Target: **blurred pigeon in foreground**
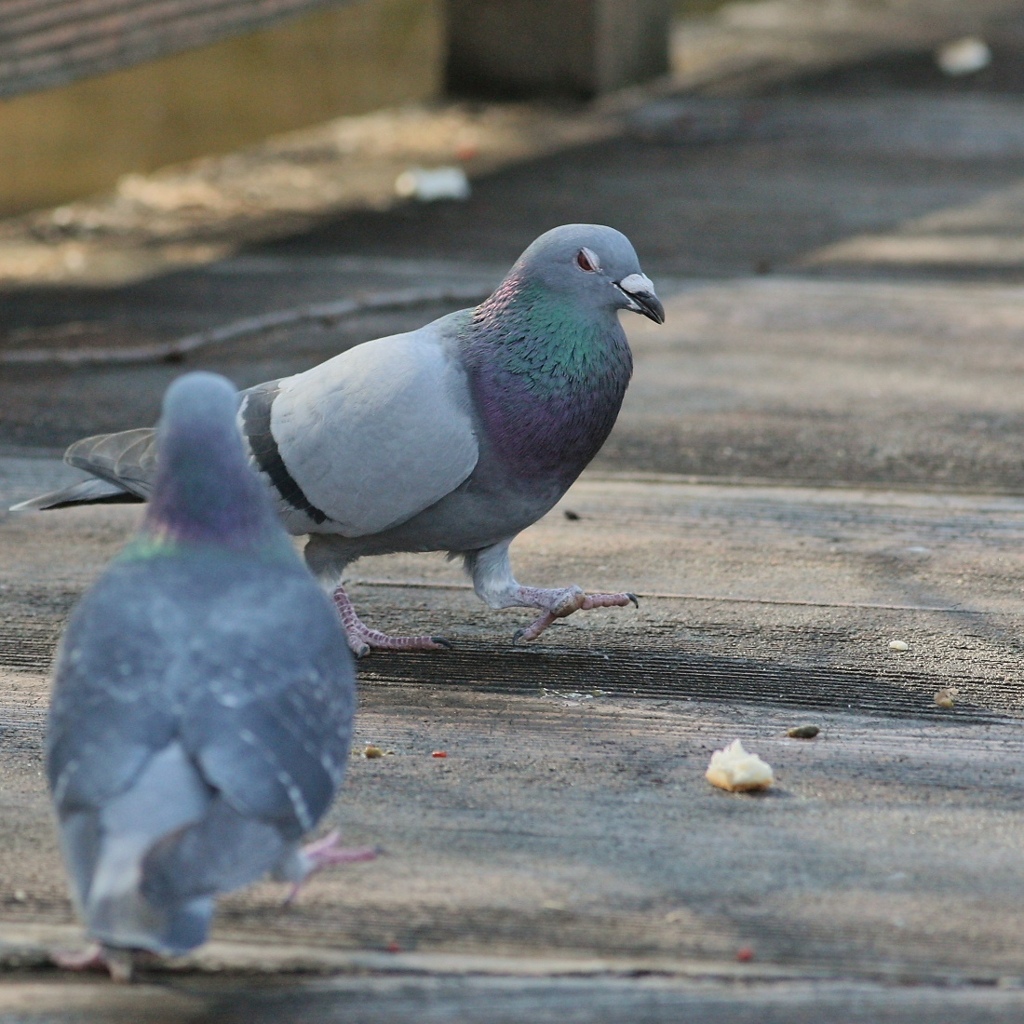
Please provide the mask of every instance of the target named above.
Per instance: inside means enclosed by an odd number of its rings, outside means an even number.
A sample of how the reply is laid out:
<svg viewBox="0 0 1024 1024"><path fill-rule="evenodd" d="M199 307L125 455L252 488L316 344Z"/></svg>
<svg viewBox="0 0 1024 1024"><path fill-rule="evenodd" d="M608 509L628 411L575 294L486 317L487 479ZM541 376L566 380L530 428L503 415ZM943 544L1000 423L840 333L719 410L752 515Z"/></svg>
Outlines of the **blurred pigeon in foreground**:
<svg viewBox="0 0 1024 1024"><path fill-rule="evenodd" d="M239 419L255 466L261 471L289 531L311 536L304 552L309 567L331 588L352 649L360 655L372 648L433 648L444 642L430 637L391 637L363 625L340 583L344 567L363 555L440 550L463 557L478 596L493 608L529 606L544 613L516 637L533 640L556 619L581 609L637 603L633 594L585 594L576 586L554 589L521 586L513 576L507 551L514 536L549 512L601 447L615 422L632 370L631 353L616 312L626 308L662 324L665 313L627 238L611 227L568 224L543 234L525 251L493 294L478 307L449 314L415 331L366 342L306 372L243 391ZM51 508L102 501L137 501L149 498L156 462L152 429L142 429L84 439L69 448L65 460L97 478L25 503L19 508Z"/></svg>
<svg viewBox="0 0 1024 1024"><path fill-rule="evenodd" d="M142 530L80 601L71 618L58 654L47 747L47 772L59 819L61 845L79 911L101 949L60 961L66 966L107 965L114 974L130 969L132 950L178 954L205 942L216 897L270 873L297 884L319 866L372 855L338 848L335 835L303 850L298 843L328 809L345 771L355 702L352 659L330 603L304 568L244 454L235 421L238 397L226 379L198 372L177 380L167 392L156 441L159 462Z"/></svg>

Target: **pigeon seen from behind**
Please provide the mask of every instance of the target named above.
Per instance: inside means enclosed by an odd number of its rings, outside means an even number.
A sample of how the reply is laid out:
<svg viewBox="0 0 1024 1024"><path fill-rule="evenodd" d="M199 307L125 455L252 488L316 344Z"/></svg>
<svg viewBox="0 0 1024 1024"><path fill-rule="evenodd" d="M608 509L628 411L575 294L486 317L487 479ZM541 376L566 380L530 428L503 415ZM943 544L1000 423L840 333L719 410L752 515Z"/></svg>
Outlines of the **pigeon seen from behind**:
<svg viewBox="0 0 1024 1024"><path fill-rule="evenodd" d="M462 558L479 597L493 608L527 606L543 613L516 637L533 640L558 618L582 609L637 603L633 594L586 594L577 586L550 589L519 585L508 559L511 540L553 507L604 443L617 417L632 371L632 356L617 313L626 309L664 323L664 310L627 237L608 226L574 224L547 231L526 249L492 295L477 307L449 314L415 331L365 342L303 373L253 387L241 393L239 419L253 465L261 472L289 532L310 535L304 552L308 566L332 591L352 649L360 655L372 648L435 648L444 642L428 636L394 637L369 628L359 619L340 581L346 566L364 555L443 550ZM99 501L145 500L151 495L156 462L153 431L141 429L84 439L67 450L66 461L93 474L95 478L22 504L21 508L52 508Z"/></svg>
<svg viewBox="0 0 1024 1024"><path fill-rule="evenodd" d="M216 897L270 873L296 884L318 866L371 855L338 847L334 836L304 849L298 844L331 804L346 767L355 702L352 660L335 612L298 557L261 483L248 465L236 424L237 393L223 377L193 372L169 387L156 437L157 467L142 530L76 605L58 651L46 751L47 774L59 821L60 843L77 908L98 947L83 956L63 958L65 966L104 964L114 973L129 968L134 950L177 955L206 941Z"/></svg>

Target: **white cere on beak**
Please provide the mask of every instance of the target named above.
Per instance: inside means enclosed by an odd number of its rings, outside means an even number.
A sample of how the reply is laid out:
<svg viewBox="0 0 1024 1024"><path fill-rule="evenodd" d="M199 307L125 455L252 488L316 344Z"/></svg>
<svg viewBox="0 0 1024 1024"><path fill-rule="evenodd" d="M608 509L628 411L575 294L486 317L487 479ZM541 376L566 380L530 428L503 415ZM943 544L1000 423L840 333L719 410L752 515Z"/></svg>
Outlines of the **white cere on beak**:
<svg viewBox="0 0 1024 1024"><path fill-rule="evenodd" d="M626 308L634 312L639 313L660 324L664 322L665 318L664 309L654 290L653 284L647 276L641 273L632 273L615 284L626 300Z"/></svg>
<svg viewBox="0 0 1024 1024"><path fill-rule="evenodd" d="M627 276L618 282L620 288L628 293L652 294L655 290L652 282L644 273L635 273Z"/></svg>

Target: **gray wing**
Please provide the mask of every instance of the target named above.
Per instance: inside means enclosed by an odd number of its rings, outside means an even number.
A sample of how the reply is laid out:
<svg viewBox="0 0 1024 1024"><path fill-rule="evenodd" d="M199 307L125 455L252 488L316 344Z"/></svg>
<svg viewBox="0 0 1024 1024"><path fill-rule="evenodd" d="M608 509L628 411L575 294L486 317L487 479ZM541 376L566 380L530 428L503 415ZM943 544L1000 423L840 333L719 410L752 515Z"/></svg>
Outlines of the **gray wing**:
<svg viewBox="0 0 1024 1024"><path fill-rule="evenodd" d="M324 812L340 783L347 757L354 703L351 660L333 608L301 567L281 574L260 563L245 567L211 564L208 554L199 568L160 559L114 566L80 604L69 625L58 659L47 753L47 769L61 825L65 853L79 899L95 934L114 935L110 921L120 922L122 941L159 949L184 948L201 940L210 909L201 898L242 885L262 875ZM126 860L144 864L142 892L164 912L165 924L150 922L154 935L136 935L146 914L132 910L139 893L116 890Z"/></svg>
<svg viewBox="0 0 1024 1024"><path fill-rule="evenodd" d="M332 521L314 529L354 536L376 533L405 521L447 495L468 478L477 463L479 448L466 371L453 351L453 317L445 317L419 330L364 343L308 371L280 381L271 411L271 430L283 463L307 500Z"/></svg>
<svg viewBox="0 0 1024 1024"><path fill-rule="evenodd" d="M277 573L265 564L231 565L231 555L202 554L200 566L184 565L166 558L114 566L81 602L70 622L59 653L48 743L48 773L58 806L100 805L126 788L145 762L177 736L202 769L204 778L243 812L278 822L292 836L313 826L326 808L344 772L354 706L352 662L335 611L301 565Z"/></svg>
<svg viewBox="0 0 1024 1024"><path fill-rule="evenodd" d="M335 610L301 565L290 578L274 580L273 592L239 624L231 621L229 594L224 599L222 612L216 603L208 613L213 621L204 649L195 651L194 667L209 683L190 700L181 735L201 766L205 777L241 814L275 823L286 838L296 839L315 825L330 803L346 769L355 699L352 660Z"/></svg>
<svg viewBox="0 0 1024 1024"><path fill-rule="evenodd" d="M279 594L277 607L270 607L258 640L219 625L198 662L213 684L191 701L182 732L184 744L199 764L203 778L216 792L217 798L201 820L152 850L144 865L144 891L152 901L169 907L211 892L225 892L254 880L285 860L303 834L314 827L332 801L346 768L355 702L352 662L334 610L307 576L302 581L311 585L306 613L301 615L302 594L288 587ZM286 641L275 635L274 622L291 631ZM259 677L257 688L247 681Z"/></svg>
<svg viewBox="0 0 1024 1024"><path fill-rule="evenodd" d="M155 595L134 566L115 566L83 597L70 619L58 652L47 742L47 770L58 811L97 807L126 789L152 755L170 743L178 727L172 705L162 697L161 690L174 637L187 627L184 614L167 601L164 616L154 615Z"/></svg>

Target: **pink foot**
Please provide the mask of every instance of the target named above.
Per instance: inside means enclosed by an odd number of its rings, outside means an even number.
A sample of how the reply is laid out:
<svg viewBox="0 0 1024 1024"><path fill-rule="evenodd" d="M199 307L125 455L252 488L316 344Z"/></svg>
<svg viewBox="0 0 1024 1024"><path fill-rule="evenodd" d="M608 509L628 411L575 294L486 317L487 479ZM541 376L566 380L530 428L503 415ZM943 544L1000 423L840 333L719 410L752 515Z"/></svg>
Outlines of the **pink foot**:
<svg viewBox="0 0 1024 1024"><path fill-rule="evenodd" d="M56 966L66 970L81 971L107 971L114 982L128 983L132 977L134 962L132 950L105 947L98 943L94 943L81 952L53 952L51 958Z"/></svg>
<svg viewBox="0 0 1024 1024"><path fill-rule="evenodd" d="M392 636L366 626L359 618L350 599L340 584L333 592L332 597L341 618L350 648L358 659L364 656L372 649L389 650L429 650L450 649L452 644L440 637L420 636Z"/></svg>
<svg viewBox="0 0 1024 1024"><path fill-rule="evenodd" d="M551 609L547 611L527 627L517 630L513 637L513 642L536 640L552 623L577 611L603 607L622 607L631 603L639 608L638 596L630 593L606 594L608 593L586 594L578 588L573 587L564 592L565 596ZM544 591L538 589L535 594L542 599L544 594L561 596L563 592L555 591Z"/></svg>
<svg viewBox="0 0 1024 1024"><path fill-rule="evenodd" d="M384 851L380 846L344 847L340 845L341 835L336 829L323 838L303 847L299 855L307 869L302 879L294 884L285 900L285 906L292 904L298 896L302 888L312 875L325 868L336 865L370 861L381 855Z"/></svg>

